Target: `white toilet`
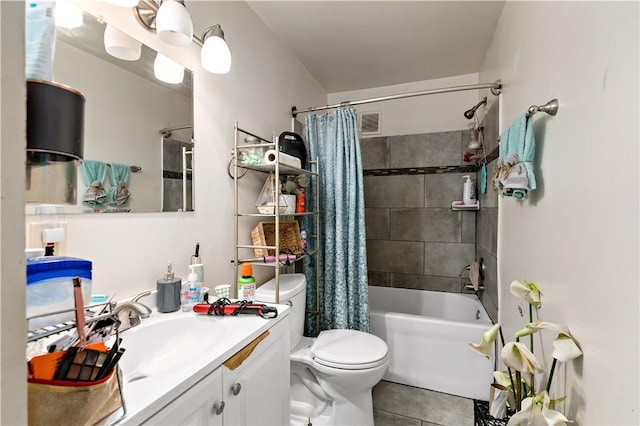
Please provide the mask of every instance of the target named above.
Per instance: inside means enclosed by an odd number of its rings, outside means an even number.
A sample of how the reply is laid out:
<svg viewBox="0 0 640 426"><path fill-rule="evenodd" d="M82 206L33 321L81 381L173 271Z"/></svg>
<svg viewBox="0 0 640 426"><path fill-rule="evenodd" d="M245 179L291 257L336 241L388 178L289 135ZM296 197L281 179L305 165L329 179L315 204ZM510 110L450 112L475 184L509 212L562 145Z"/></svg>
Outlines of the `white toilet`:
<svg viewBox="0 0 640 426"><path fill-rule="evenodd" d="M389 356L387 344L381 339L371 334L353 330L330 330L322 331L317 338L303 337L305 315L306 281L304 274L288 274L280 276L280 304L290 304L291 348L291 425L306 425L310 422L314 425L373 425L372 389L382 378L389 364ZM275 280L271 280L256 289L255 300L264 303L275 303Z"/></svg>

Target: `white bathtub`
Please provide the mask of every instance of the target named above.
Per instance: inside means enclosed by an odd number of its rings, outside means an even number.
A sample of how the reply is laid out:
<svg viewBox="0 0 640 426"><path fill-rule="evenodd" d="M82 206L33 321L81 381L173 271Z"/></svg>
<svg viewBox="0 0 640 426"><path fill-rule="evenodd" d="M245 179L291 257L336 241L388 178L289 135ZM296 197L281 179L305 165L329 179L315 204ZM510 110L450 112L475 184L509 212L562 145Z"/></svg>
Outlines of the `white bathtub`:
<svg viewBox="0 0 640 426"><path fill-rule="evenodd" d="M390 365L383 379L394 382L474 399L488 400L489 387L492 382L493 363L467 347L469 342L480 343L482 334L493 325L476 295L369 286L371 332L387 342L390 352Z"/></svg>

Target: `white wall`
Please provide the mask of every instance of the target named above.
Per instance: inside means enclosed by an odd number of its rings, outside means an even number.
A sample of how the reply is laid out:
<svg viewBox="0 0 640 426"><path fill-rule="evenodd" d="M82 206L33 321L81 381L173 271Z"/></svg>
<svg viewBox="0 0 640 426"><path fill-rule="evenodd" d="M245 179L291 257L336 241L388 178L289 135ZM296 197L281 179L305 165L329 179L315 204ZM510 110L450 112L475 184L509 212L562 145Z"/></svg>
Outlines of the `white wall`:
<svg viewBox="0 0 640 426"><path fill-rule="evenodd" d="M25 295L24 227L25 170L26 128L26 86L24 82L24 2L4 2L0 3L0 85L0 287L0 424L13 425L26 424L26 366L24 360L24 351L26 346Z"/></svg>
<svg viewBox="0 0 640 426"><path fill-rule="evenodd" d="M537 146L535 166L539 187L525 203L503 198L499 206L499 240L500 316L509 336L524 323L515 309L518 302L507 289L513 279L534 281L542 288L543 300L540 317L551 322L566 324L582 346L584 357L569 364L556 375L559 386L566 373L566 414L578 424L639 424L639 331L638 226L639 214L638 135L639 111L638 98L639 10L637 2L507 2L480 73L481 81L502 79L501 120L503 129L532 104L541 104L557 96L561 104L557 116L536 115L534 127ZM551 347L547 346L546 358L549 363Z"/></svg>
<svg viewBox="0 0 640 426"><path fill-rule="evenodd" d="M477 90L464 91L413 97L359 105L353 107L360 112L381 112L380 126L381 134L372 136L385 136L415 134L431 132L441 132L466 129L469 121L463 116L464 112L478 102L479 94ZM477 73L464 75L360 90L334 93L328 95L328 104L334 104L346 101L353 101L414 92L458 86L474 85L480 83L490 83L494 80L479 82ZM319 105L296 105L299 109Z"/></svg>

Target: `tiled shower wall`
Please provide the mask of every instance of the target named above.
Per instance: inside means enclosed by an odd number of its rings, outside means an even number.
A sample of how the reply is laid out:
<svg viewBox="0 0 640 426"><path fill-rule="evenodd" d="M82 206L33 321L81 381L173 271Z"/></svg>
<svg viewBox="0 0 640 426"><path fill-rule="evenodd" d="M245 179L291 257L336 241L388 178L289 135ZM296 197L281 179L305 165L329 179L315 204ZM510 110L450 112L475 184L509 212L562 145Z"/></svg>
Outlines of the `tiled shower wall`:
<svg viewBox="0 0 640 426"><path fill-rule="evenodd" d="M486 264L485 291L479 295L492 319L497 320L497 263L496 259L497 223L497 198L488 184L487 194L480 194L482 211L452 211L450 202L462 199L463 176L469 174L477 184L479 176L474 173L456 172L456 168L470 165L462 161L469 139L467 130L397 136L361 138L361 147L363 163L368 266L370 285L453 292L462 292L469 282L467 271L460 276L462 268L483 256ZM433 167L429 173L387 175L377 176L366 173L375 169L388 169ZM493 107L496 128L484 133L497 144L497 107ZM488 174L490 179L494 169L488 168Z"/></svg>
<svg viewBox="0 0 640 426"><path fill-rule="evenodd" d="M498 195L491 185L491 178L495 172L498 144L499 131L498 116L498 100L492 106L487 112L483 121L485 151L488 157L487 172L487 190L485 194L479 193L479 197L481 208L476 214L476 257L484 259L485 269L484 292L480 292L480 298L486 310L493 321L497 322L498 303L497 256ZM480 178L479 171L476 179Z"/></svg>

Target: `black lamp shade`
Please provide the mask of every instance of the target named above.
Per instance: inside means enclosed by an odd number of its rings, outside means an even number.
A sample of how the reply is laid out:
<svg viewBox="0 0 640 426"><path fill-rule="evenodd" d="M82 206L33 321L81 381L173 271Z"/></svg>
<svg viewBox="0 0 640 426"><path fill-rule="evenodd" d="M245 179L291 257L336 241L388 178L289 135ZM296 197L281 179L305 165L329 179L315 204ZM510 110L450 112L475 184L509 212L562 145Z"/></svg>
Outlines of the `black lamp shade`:
<svg viewBox="0 0 640 426"><path fill-rule="evenodd" d="M84 112L85 98L83 94L73 88L57 83L27 78L27 151L42 152L65 155L78 160L83 159Z"/></svg>

